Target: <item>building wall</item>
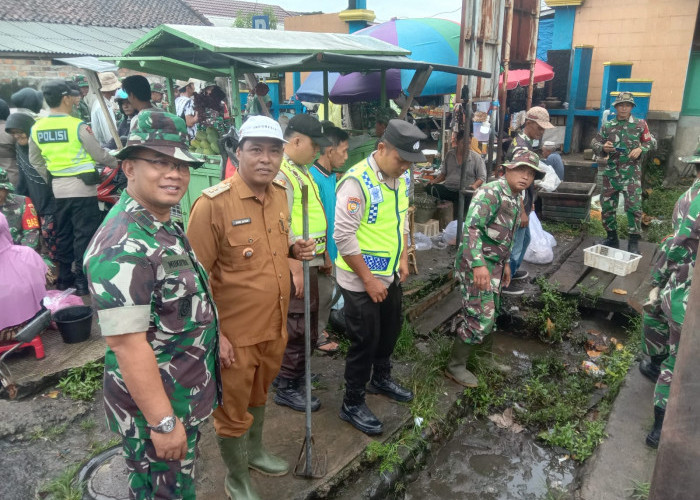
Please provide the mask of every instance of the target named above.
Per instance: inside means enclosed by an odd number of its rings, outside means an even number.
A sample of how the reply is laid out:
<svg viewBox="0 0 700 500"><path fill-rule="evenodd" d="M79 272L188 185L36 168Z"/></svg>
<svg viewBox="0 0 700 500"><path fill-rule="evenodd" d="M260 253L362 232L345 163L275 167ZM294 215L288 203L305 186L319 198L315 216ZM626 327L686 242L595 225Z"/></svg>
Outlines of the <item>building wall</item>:
<svg viewBox="0 0 700 500"><path fill-rule="evenodd" d="M299 31L321 33L349 33L349 26L346 22L341 20L337 13L332 13L328 14L320 14L297 16L289 17L285 19L284 26L285 31ZM294 91L293 84L293 77L291 73L287 73L285 79L285 96L292 96ZM304 81L309 73L301 73L301 81Z"/></svg>
<svg viewBox="0 0 700 500"><path fill-rule="evenodd" d="M602 83L603 63L607 61L633 61L632 78L654 80L650 105L651 110L677 112L681 111L690 48L692 42L698 8L698 0L587 0L577 9L573 37L573 45L592 45L594 49L587 101L587 106L599 106Z"/></svg>

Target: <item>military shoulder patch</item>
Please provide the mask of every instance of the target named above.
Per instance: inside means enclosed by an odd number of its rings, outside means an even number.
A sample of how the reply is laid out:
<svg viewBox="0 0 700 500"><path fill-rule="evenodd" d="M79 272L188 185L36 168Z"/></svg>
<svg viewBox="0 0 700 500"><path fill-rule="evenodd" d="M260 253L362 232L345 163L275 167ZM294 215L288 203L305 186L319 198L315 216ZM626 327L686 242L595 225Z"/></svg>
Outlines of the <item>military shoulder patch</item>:
<svg viewBox="0 0 700 500"><path fill-rule="evenodd" d="M279 186L277 187L286 188L287 186L287 184L285 180L275 178L272 182L273 184Z"/></svg>
<svg viewBox="0 0 700 500"><path fill-rule="evenodd" d="M229 190L230 190L230 184L226 182L222 182L220 183L205 189L201 191L204 195L211 199Z"/></svg>

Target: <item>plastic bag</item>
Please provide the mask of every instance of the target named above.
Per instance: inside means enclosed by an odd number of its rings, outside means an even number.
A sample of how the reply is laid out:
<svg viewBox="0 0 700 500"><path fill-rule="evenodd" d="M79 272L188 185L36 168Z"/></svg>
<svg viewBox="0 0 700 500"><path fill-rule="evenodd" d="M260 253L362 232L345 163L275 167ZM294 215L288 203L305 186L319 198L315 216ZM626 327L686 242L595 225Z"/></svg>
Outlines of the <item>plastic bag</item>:
<svg viewBox="0 0 700 500"><path fill-rule="evenodd" d="M74 306L84 306L85 304L81 298L72 294L76 291L74 288L70 288L64 291L54 290L47 291L47 295L43 300L44 306L51 311L52 316L59 310ZM55 322L51 321L51 329L57 329Z"/></svg>
<svg viewBox="0 0 700 500"><path fill-rule="evenodd" d="M414 235L415 239L415 247L417 251L421 251L430 250L432 247L432 242L430 238L424 234L420 232L416 232Z"/></svg>
<svg viewBox="0 0 700 500"><path fill-rule="evenodd" d="M545 176L543 179L535 181L535 185L541 189L548 192L555 191L561 182L562 182L557 175L552 167L544 162L540 161L538 166L545 172Z"/></svg>
<svg viewBox="0 0 700 500"><path fill-rule="evenodd" d="M457 220L452 220L454 221L449 222L445 228L442 234L442 242L449 245L456 245L457 229L457 224L458 224Z"/></svg>
<svg viewBox="0 0 700 500"><path fill-rule="evenodd" d="M552 262L553 258L553 252L549 237L553 239L552 236L545 232L534 210L529 216L530 242L523 258L527 262L538 264L547 264Z"/></svg>

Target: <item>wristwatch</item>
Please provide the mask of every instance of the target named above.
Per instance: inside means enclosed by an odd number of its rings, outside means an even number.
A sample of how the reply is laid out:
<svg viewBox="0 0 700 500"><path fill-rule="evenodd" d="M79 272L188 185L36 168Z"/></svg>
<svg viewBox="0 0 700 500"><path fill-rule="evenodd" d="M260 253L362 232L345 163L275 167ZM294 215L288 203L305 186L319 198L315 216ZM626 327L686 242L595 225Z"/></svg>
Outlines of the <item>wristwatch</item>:
<svg viewBox="0 0 700 500"><path fill-rule="evenodd" d="M170 415L163 418L158 425L154 426L147 424L147 427L152 431L157 433L166 434L171 432L174 430L176 423L176 418L174 415Z"/></svg>

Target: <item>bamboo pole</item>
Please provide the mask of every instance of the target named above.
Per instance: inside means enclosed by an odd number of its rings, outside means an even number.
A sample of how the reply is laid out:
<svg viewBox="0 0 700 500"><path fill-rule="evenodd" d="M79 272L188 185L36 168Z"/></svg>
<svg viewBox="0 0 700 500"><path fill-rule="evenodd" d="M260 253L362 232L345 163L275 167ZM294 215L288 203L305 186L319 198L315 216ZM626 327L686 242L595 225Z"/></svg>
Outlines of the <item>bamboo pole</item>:
<svg viewBox="0 0 700 500"><path fill-rule="evenodd" d="M506 32L502 47L504 72L503 70L503 82L499 98L500 106L499 120L500 124L498 133L497 164L500 165L503 157L502 146L504 131L505 114L507 106L507 87L509 67L511 47L511 40L513 16L514 0L507 0L506 6L507 10L507 14L505 28Z"/></svg>
<svg viewBox="0 0 700 500"><path fill-rule="evenodd" d="M540 1L536 2L536 6L533 23L534 27L531 34L531 39L530 41L532 58L530 62L530 69L529 82L526 105L526 110L529 110L532 105L532 99L534 88L534 78L537 55L536 51L538 34L540 11Z"/></svg>

